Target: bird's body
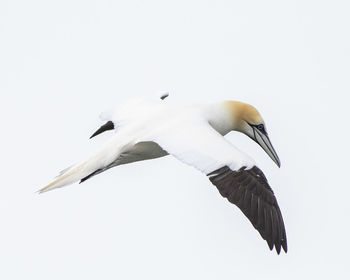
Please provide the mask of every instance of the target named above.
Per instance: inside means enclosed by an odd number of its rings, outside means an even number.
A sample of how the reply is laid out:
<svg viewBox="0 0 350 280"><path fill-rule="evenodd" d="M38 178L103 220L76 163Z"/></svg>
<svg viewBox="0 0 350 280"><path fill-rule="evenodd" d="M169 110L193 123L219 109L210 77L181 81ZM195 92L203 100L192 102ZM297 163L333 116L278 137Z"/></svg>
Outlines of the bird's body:
<svg viewBox="0 0 350 280"><path fill-rule="evenodd" d="M227 101L206 105L196 105L180 106L170 105L163 101L167 94L157 98L140 98L134 99L101 116L107 123L92 136L114 128L116 132L101 149L85 161L63 171L55 180L39 191L43 192L68 185L78 181L82 182L110 168L123 164L166 156L170 154L185 163L192 166L206 174L223 196L240 208L268 243L271 249L275 246L278 254L282 246L287 251L286 237L282 217L274 195L263 174L256 166L253 159L239 150L226 140L223 136L233 130L241 131L259 143L275 162L279 165L279 160L267 136L262 119L254 107L243 103L232 101Z"/></svg>

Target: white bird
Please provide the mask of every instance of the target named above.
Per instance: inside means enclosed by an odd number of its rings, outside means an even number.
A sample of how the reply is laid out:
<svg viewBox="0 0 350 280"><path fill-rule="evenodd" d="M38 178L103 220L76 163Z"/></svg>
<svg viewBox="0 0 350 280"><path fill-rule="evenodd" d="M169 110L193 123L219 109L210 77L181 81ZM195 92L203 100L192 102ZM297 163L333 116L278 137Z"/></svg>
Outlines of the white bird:
<svg viewBox="0 0 350 280"><path fill-rule="evenodd" d="M41 193L80 181L80 183L112 167L128 163L162 157L170 154L181 161L196 168L206 174L211 182L217 187L221 195L240 208L245 215L268 243L271 251L274 247L279 255L281 248L287 253L287 242L285 228L281 212L274 194L261 170L257 167L253 159L239 150L226 140L223 136L232 131L242 132L258 143L279 167L280 161L269 139L263 119L257 110L251 105L235 101L225 101L208 105L172 106L163 101L169 94L165 94L156 98L140 98L134 99L120 106L116 110L105 113L101 116L107 123L99 128L90 138L108 130L113 130L117 131L102 148L85 161L63 170L57 178L39 191Z"/></svg>

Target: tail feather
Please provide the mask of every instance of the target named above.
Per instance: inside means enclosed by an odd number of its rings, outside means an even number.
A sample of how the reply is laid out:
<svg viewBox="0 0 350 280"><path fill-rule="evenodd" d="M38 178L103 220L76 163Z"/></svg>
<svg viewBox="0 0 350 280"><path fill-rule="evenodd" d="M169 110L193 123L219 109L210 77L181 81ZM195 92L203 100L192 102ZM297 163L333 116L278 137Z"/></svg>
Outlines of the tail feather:
<svg viewBox="0 0 350 280"><path fill-rule="evenodd" d="M102 169L107 165L114 161L118 156L119 152L113 153L112 155L108 154L108 149L102 149L102 150L87 160L79 164L73 165L73 166L62 171L55 180L38 191L40 193L46 192L51 190L69 185L79 181L93 173L97 170ZM111 156L108 158L106 160L106 155Z"/></svg>
<svg viewBox="0 0 350 280"><path fill-rule="evenodd" d="M63 187L67 185L72 184L78 181L85 176L88 171L86 169L86 163L82 163L84 164L77 165L69 168L64 172L59 175L56 179L38 191L38 193L43 193L54 189L57 188Z"/></svg>
<svg viewBox="0 0 350 280"><path fill-rule="evenodd" d="M64 174L65 173L73 167L75 165L72 165L60 171L59 174L54 178L57 178Z"/></svg>
<svg viewBox="0 0 350 280"><path fill-rule="evenodd" d="M105 167L109 166L117 160L123 150L128 149L128 147L134 145L127 141L119 137L115 136L108 141L101 149L87 160L79 164L77 164L63 170L55 179L55 180L38 191L39 194L45 192L72 184L81 180L83 181L97 173L94 173L99 170L105 170Z"/></svg>

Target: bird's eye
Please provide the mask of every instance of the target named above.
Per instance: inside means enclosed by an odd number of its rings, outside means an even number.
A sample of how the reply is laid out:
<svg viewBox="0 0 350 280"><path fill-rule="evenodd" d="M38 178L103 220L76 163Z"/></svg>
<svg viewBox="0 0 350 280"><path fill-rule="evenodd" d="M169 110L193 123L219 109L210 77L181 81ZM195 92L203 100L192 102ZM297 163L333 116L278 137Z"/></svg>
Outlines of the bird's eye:
<svg viewBox="0 0 350 280"><path fill-rule="evenodd" d="M265 135L267 135L267 133L265 129L265 127L263 123L257 124L252 124L248 123L252 128L256 129L260 132Z"/></svg>

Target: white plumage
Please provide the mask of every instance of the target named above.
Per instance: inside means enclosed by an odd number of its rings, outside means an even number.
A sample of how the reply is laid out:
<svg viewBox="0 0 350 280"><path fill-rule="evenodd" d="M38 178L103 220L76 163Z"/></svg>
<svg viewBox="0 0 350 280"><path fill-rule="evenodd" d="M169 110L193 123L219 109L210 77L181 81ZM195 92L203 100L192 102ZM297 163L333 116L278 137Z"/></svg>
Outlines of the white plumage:
<svg viewBox="0 0 350 280"><path fill-rule="evenodd" d="M137 161L151 159L165 156L169 154L206 174L222 195L238 206L268 243L271 250L275 246L279 254L281 247L287 252L286 237L283 220L276 199L261 170L257 168L253 159L239 150L226 140L223 136L233 130L244 133L258 143L280 167L280 162L276 152L273 148L266 131L264 122L256 109L250 105L234 101L227 101L206 105L188 105L184 106L170 105L162 100L168 95L163 95L159 98L139 98L133 99L119 106L114 110L103 113L100 118L108 122L92 135L92 137L114 128L115 132L103 147L85 161L75 165L65 170L51 183L41 189L40 193L71 184L78 181L82 182L112 167Z"/></svg>
<svg viewBox="0 0 350 280"><path fill-rule="evenodd" d="M243 166L250 169L254 164L254 160L229 143L215 128L224 134L230 131L230 127L222 127L227 117L223 103L207 105L173 106L158 98L135 98L117 107L113 110L101 114L101 119L105 121L112 121L115 127L116 132L99 151L83 162L67 169L52 183L39 191L42 192L65 186L78 181L95 171L104 168L117 161L121 155L125 162L127 157L133 155L137 144L148 142L153 142L159 145L162 149L154 147L150 150L145 146L139 158L134 157L131 162L165 155L169 153L185 163L193 166L206 174L227 165L233 170L237 170ZM221 110L222 114L218 114L217 110Z"/></svg>

